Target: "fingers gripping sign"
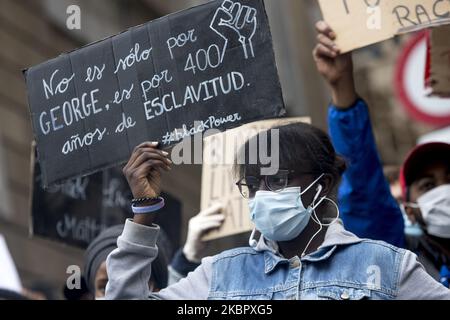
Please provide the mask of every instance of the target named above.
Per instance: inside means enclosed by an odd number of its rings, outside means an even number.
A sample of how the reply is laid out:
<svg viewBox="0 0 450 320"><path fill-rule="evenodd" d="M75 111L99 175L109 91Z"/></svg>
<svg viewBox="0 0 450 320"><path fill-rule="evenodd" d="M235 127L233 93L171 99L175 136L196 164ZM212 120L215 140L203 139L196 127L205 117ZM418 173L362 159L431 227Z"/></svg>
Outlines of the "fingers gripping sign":
<svg viewBox="0 0 450 320"><path fill-rule="evenodd" d="M228 0L224 0L220 8L218 8L211 23L210 28L225 40L225 46L221 58L222 62L229 42L235 42L240 44L244 52L245 59L254 58L255 56L252 40L256 32L257 24L257 13L256 9L241 4L241 3Z"/></svg>
<svg viewBox="0 0 450 320"><path fill-rule="evenodd" d="M158 142L146 142L136 147L129 161L123 170L123 172L130 186L134 198L154 198L159 197L161 190L161 169L165 171L170 171L171 169L172 161L168 157L168 153L157 148L159 144Z"/></svg>
<svg viewBox="0 0 450 320"><path fill-rule="evenodd" d="M320 73L328 83L332 90L332 100L334 105L340 108L346 108L352 106L357 99L357 95L354 83L353 72L353 65L351 52L342 55L340 49L335 42L337 35L325 21L320 21L316 24L317 36L317 44L313 52L313 56L316 63L317 68Z"/></svg>

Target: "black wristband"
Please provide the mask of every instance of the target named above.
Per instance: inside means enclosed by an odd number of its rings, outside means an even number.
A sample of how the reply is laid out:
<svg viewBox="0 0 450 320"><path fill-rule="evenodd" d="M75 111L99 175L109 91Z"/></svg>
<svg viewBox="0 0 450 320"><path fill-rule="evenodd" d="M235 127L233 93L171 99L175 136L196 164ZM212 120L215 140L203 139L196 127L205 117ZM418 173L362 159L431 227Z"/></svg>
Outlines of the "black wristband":
<svg viewBox="0 0 450 320"><path fill-rule="evenodd" d="M137 206L144 203L153 202L157 202L161 201L161 198L159 197L152 198L150 197L143 197L145 198L141 198L133 199L131 202L132 206Z"/></svg>

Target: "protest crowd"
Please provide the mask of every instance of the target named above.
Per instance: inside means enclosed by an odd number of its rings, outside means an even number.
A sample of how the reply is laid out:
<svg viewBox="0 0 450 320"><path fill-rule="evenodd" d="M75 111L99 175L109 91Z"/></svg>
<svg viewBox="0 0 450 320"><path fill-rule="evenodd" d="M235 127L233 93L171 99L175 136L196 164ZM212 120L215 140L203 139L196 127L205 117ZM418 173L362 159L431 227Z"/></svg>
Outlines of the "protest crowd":
<svg viewBox="0 0 450 320"><path fill-rule="evenodd" d="M273 51L270 31L262 0L219 0L177 13L170 18L173 28L168 28L163 18L128 31L120 36L98 42L25 71L26 84L36 142L32 154L36 159L35 174L39 172L33 196L33 236L45 235L54 240L56 236L45 229L53 218L47 213L53 206L74 207L80 214L80 219L89 219L88 212L97 210L103 219L101 227L91 220L93 233L74 236L69 245L82 247L84 259L80 277L69 278L56 295L43 288L24 288L7 243L0 233L0 300L22 300L51 299L60 295L69 300L450 300L450 137L419 143L404 154L393 154L401 166L389 167L384 160L373 128L371 99L359 92L355 64L355 51L370 43L353 44L347 31L333 19L320 1L323 17L314 23L315 44L308 56L314 72L324 80L330 93L330 104L311 106L325 111L328 130L324 130L309 120L286 117ZM178 149L196 156L187 130L183 135L188 144L179 139L164 139L183 125L189 128L203 121L202 129L243 130L247 124L274 119L272 124L247 136L233 152L232 161L224 172L228 178L220 179L203 169L202 187L192 183L189 188L221 188L218 196L202 202L201 209L190 213L190 220L172 214L175 201L164 189L168 173L176 176ZM242 212L249 223L239 231L230 227L230 212ZM77 77L85 66L101 65L101 59L106 59L95 80ZM70 218L56 224L57 235L69 234ZM94 90L90 97L89 117L77 99ZM164 75L153 88L146 75L158 73ZM107 219L109 198L111 207L120 207L119 214ZM207 114L223 120L206 129ZM449 86L437 99L446 100L450 115ZM64 152L66 143L78 139L80 143L69 152ZM204 38L210 34L226 43L222 46ZM159 48L156 44L167 32L172 37ZM276 158L276 169L271 166L261 154ZM240 237L239 246L225 244L234 237ZM221 134L203 138L205 146ZM59 202L57 192L72 195ZM51 77L58 88L41 79ZM130 51L131 40L141 43ZM150 105L158 114L149 118ZM95 193L93 200L87 198L85 192ZM73 184L56 187L73 178ZM211 244L223 242L225 250ZM121 185L123 198L114 186ZM424 85L424 77L413 81ZM205 53L205 65L198 57ZM232 190L237 197L230 197L227 190ZM71 114L64 112L67 101ZM397 19L402 11L396 6ZM434 5L441 12L446 8Z"/></svg>

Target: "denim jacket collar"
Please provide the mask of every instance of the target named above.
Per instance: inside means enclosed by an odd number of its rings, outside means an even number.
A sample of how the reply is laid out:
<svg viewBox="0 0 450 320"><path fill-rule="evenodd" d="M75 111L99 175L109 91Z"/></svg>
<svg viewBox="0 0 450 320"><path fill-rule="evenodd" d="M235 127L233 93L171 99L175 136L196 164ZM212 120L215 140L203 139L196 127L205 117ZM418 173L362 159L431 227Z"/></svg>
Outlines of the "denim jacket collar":
<svg viewBox="0 0 450 320"><path fill-rule="evenodd" d="M332 255L339 245L340 246L358 243L362 241L362 240L351 233L345 230L341 221L339 221L329 226L323 244L314 252L302 258L303 261L315 262L325 260L332 256ZM256 251L264 253L265 265L265 273L267 274L273 271L279 264L287 264L290 260L283 257L279 252L279 248L278 243L265 239L262 235L255 249Z"/></svg>

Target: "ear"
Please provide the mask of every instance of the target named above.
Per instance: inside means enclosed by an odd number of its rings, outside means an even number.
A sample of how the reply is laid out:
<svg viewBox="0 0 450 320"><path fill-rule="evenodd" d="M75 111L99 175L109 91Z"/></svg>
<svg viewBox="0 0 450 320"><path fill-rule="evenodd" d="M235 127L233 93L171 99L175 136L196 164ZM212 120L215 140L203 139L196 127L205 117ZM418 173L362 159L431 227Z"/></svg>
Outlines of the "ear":
<svg viewBox="0 0 450 320"><path fill-rule="evenodd" d="M319 184L322 186L322 191L319 196L322 196L329 195L332 191L334 179L333 179L332 175L326 173L318 183Z"/></svg>

